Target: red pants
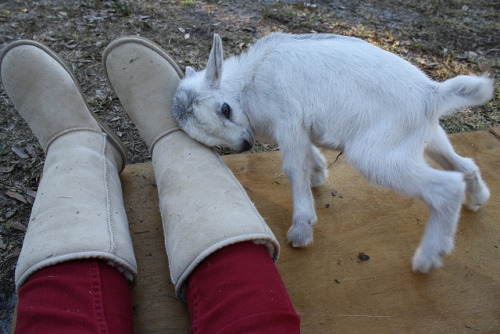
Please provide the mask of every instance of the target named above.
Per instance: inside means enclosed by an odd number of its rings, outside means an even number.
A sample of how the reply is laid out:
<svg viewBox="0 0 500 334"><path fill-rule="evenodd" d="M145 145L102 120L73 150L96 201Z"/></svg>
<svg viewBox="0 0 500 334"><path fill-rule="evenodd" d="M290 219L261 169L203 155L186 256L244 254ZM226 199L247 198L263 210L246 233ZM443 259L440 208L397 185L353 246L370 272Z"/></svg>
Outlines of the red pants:
<svg viewBox="0 0 500 334"><path fill-rule="evenodd" d="M190 276L187 288L187 295L193 333L299 333L300 320L292 305L277 269L263 246L245 242L226 247L208 257ZM128 283L122 274L112 267L98 260L83 260L64 263L43 269L32 275L19 291L19 301L17 314L16 333L133 333L132 308Z"/></svg>

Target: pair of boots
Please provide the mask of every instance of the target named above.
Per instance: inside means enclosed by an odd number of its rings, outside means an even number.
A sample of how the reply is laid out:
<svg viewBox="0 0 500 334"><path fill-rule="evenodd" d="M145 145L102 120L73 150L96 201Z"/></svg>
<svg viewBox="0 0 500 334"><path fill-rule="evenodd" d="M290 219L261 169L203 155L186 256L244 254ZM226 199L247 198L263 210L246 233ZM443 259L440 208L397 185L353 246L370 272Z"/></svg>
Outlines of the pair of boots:
<svg viewBox="0 0 500 334"><path fill-rule="evenodd" d="M124 206L119 175L126 163L126 150L122 142L91 111L71 71L55 53L41 44L31 41L18 41L6 47L0 57L1 78L8 95L39 141L46 154L44 169L16 270L16 289L20 288L33 273L45 267L68 261L90 258L100 258L117 267L131 280L137 278L137 267ZM171 104L182 73L162 49L150 41L133 36L114 41L106 49L103 56L103 64L110 83L150 149L158 190L171 278L180 297L187 278L204 258L221 248L237 242L251 241L265 245L274 261L278 258L279 244L237 180L215 152L192 140L179 130L171 114Z"/></svg>

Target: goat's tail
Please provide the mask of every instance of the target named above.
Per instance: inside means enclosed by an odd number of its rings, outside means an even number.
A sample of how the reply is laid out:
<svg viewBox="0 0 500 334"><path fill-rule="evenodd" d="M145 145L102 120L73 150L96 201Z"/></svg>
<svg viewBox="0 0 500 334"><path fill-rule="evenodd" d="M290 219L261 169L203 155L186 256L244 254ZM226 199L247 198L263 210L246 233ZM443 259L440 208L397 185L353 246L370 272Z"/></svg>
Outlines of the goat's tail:
<svg viewBox="0 0 500 334"><path fill-rule="evenodd" d="M494 86L494 79L488 77L486 72L483 76L473 76L463 75L452 78L438 84L438 96L437 111L440 117L441 116L453 113L453 112L466 107L484 104L490 100L493 96Z"/></svg>

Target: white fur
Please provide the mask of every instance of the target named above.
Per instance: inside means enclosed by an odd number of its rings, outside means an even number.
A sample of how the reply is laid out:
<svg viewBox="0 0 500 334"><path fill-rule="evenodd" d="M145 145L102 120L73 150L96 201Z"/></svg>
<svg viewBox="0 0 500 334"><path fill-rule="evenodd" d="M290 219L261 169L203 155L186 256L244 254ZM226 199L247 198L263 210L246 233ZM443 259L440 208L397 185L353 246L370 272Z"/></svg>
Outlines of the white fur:
<svg viewBox="0 0 500 334"><path fill-rule="evenodd" d="M382 185L402 194L423 200L430 207L430 216L425 233L413 259L413 271L425 272L441 265L441 257L452 252L461 204L465 197L465 206L476 211L489 197L489 190L481 178L478 167L471 159L463 158L455 153L444 131L439 125L439 117L466 106L482 104L492 98L494 80L487 77L460 76L441 83L433 81L407 61L358 39L333 35L300 35L272 34L260 40L244 54L224 60L221 41L218 35L214 35L214 43L206 69L200 73L188 68L174 100L174 114L180 126L188 135L209 146L224 145L241 151L253 145L254 137L278 143L283 156L283 169L291 184L294 208L293 222L288 234L288 241L295 247L307 246L313 239L313 226L317 221L311 187L321 185L327 176L325 159L315 146L343 151L346 160L370 181ZM425 151L447 171L432 169L424 159ZM231 107L231 114L228 120L221 111L224 102Z"/></svg>

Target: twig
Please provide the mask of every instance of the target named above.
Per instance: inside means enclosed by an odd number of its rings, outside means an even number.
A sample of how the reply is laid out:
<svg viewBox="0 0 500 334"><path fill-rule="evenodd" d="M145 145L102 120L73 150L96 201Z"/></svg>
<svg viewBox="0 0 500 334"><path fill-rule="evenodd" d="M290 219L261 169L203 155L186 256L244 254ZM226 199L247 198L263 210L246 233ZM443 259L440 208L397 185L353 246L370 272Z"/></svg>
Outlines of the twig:
<svg viewBox="0 0 500 334"><path fill-rule="evenodd" d="M339 157L344 153L342 152L340 152L337 156L335 160L336 161L334 161L330 164L328 165L327 169L328 169L334 164L338 161Z"/></svg>

